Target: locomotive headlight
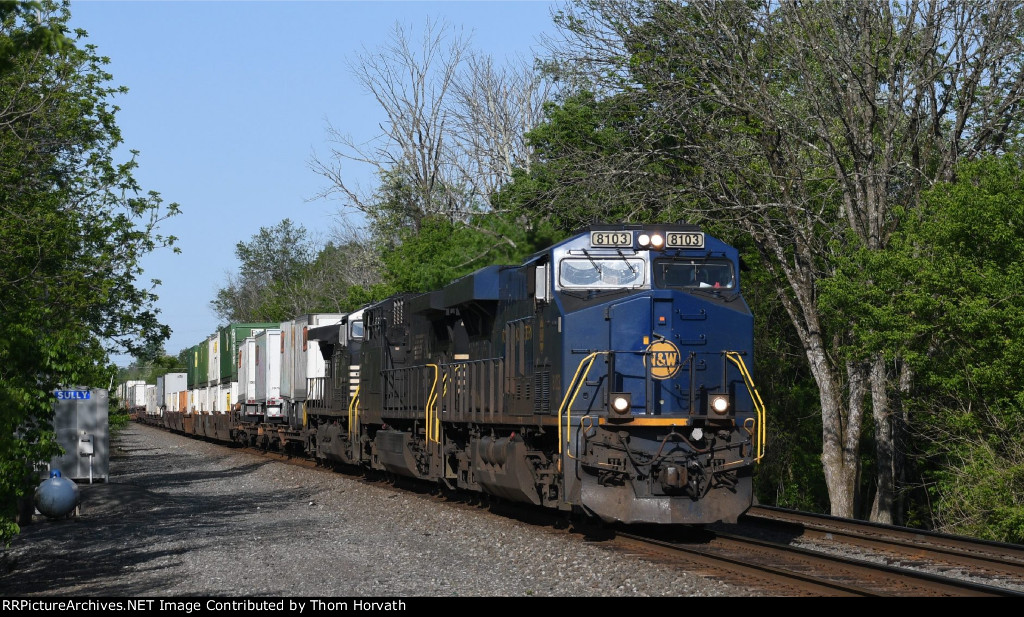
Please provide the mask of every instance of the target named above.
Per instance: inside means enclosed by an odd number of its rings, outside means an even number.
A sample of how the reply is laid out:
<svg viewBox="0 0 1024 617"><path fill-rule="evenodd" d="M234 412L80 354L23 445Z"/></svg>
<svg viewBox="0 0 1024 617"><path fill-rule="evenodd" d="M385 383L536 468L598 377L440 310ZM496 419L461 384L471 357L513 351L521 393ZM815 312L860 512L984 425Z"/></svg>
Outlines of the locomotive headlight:
<svg viewBox="0 0 1024 617"><path fill-rule="evenodd" d="M661 249L664 245L664 238L659 234L653 234L650 239L651 246L656 249Z"/></svg>
<svg viewBox="0 0 1024 617"><path fill-rule="evenodd" d="M610 398L610 407L615 413L623 415L629 413L631 406L631 395L628 393L611 393Z"/></svg>
<svg viewBox="0 0 1024 617"><path fill-rule="evenodd" d="M711 394L709 397L709 406L710 410L717 414L722 415L728 412L730 407L730 402L727 394Z"/></svg>
<svg viewBox="0 0 1024 617"><path fill-rule="evenodd" d="M647 247L650 243L651 239L649 235L645 233L643 233L638 236L638 242L641 247Z"/></svg>
<svg viewBox="0 0 1024 617"><path fill-rule="evenodd" d="M695 427L691 432L691 437L694 441L698 441L702 440L704 436L703 429L699 427Z"/></svg>

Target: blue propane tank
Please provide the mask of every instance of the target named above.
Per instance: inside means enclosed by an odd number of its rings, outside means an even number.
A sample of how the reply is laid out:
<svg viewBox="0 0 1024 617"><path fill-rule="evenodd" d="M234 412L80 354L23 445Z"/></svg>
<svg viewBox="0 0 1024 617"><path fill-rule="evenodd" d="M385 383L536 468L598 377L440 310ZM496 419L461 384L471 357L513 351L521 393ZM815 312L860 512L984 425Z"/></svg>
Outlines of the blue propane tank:
<svg viewBox="0 0 1024 617"><path fill-rule="evenodd" d="M35 504L40 513L51 518L59 518L69 514L77 507L79 500L79 488L75 482L62 476L60 470L51 470L49 478L40 484L35 491Z"/></svg>

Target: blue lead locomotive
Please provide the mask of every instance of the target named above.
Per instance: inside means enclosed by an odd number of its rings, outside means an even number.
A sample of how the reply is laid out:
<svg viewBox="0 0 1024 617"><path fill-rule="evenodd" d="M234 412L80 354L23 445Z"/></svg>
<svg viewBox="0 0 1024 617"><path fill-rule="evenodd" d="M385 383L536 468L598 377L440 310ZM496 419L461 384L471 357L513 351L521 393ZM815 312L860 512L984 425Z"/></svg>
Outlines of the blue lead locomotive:
<svg viewBox="0 0 1024 617"><path fill-rule="evenodd" d="M297 431L310 453L323 461L352 464L518 501L625 523L694 524L736 520L752 503L751 474L764 453L764 410L749 373L753 363L753 317L741 294L737 251L691 225L614 225L590 227L514 266L489 266L430 293L397 295L346 316L340 324L310 329L330 367L322 402L311 401Z"/></svg>

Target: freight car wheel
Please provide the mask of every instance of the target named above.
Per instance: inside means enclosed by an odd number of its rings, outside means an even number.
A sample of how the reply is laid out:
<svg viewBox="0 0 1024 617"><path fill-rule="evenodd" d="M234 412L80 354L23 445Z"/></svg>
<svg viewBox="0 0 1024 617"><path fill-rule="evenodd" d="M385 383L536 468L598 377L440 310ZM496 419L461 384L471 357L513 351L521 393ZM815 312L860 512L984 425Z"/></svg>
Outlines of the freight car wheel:
<svg viewBox="0 0 1024 617"><path fill-rule="evenodd" d="M615 536L615 525L602 520L579 510L575 510L566 514L568 525L566 528L583 535L588 539L594 541L601 541L609 539Z"/></svg>
<svg viewBox="0 0 1024 617"><path fill-rule="evenodd" d="M555 518L554 524L554 528L560 530L565 530L570 529L573 525L572 515L569 513L561 513L561 515Z"/></svg>
<svg viewBox="0 0 1024 617"><path fill-rule="evenodd" d="M479 492L481 493L470 493L467 500L470 505L476 506L485 509L490 508L495 501L495 499L490 494Z"/></svg>

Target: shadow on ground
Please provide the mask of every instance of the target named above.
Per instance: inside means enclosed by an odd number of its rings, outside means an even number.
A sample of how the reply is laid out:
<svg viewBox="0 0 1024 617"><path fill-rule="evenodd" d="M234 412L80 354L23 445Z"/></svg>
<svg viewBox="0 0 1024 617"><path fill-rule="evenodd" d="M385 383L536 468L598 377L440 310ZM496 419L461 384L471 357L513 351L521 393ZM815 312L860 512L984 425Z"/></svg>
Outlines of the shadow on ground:
<svg viewBox="0 0 1024 617"><path fill-rule="evenodd" d="M281 511L309 499L309 492L300 487L260 492L233 490L233 482L273 461L258 461L226 468L215 463L233 453L200 456L180 446L185 437L173 436L179 443L157 453L143 446L137 430L156 430L142 427L125 429L112 446L111 477L108 483L80 484L81 504L79 515L53 521L37 514L7 548L0 551L0 597L47 596L150 596L165 593L175 569L183 564L188 551L215 551L238 540L242 531L250 537L293 534L302 521L281 519ZM216 481L213 489L191 490L212 481ZM277 521L273 524L261 525L259 518ZM195 595L209 595L209 590L197 589Z"/></svg>

